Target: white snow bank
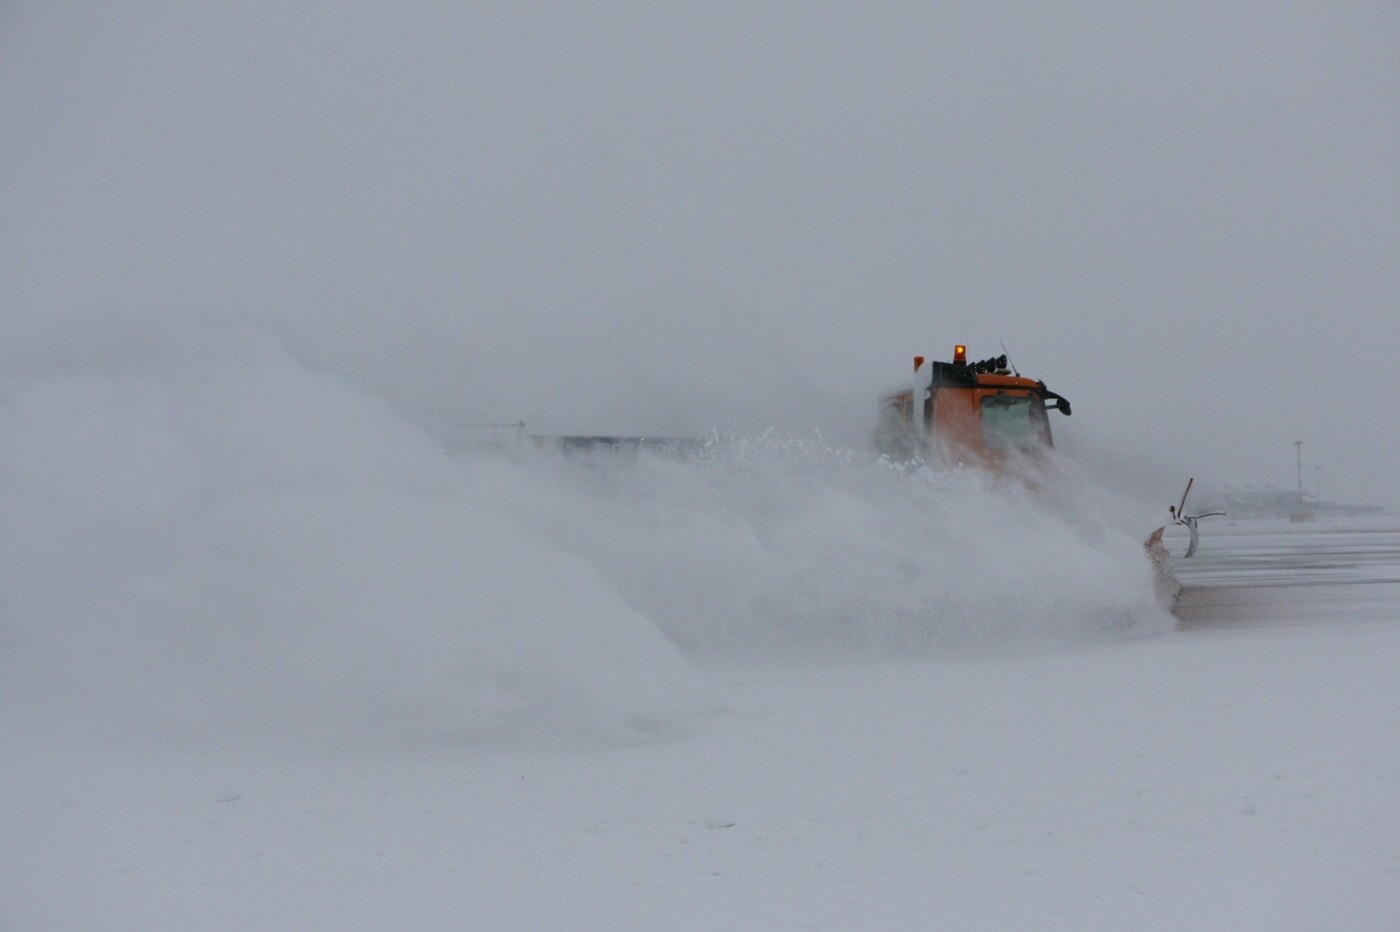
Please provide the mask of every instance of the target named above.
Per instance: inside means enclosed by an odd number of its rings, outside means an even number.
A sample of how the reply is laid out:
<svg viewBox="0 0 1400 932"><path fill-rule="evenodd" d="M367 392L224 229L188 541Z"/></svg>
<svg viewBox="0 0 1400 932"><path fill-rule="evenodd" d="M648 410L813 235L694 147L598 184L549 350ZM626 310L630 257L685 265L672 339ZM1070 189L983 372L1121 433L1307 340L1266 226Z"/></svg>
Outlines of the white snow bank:
<svg viewBox="0 0 1400 932"><path fill-rule="evenodd" d="M227 742L276 743L334 751L410 740L636 740L683 727L706 699L673 645L604 586L588 563L552 547L500 513L484 488L379 400L297 364L275 341L259 333L228 330L152 352L147 363L121 371L56 372L10 388L0 421L0 524L0 592L3 596L7 705L28 707L38 724L81 723L121 740L124 736L187 735Z"/></svg>

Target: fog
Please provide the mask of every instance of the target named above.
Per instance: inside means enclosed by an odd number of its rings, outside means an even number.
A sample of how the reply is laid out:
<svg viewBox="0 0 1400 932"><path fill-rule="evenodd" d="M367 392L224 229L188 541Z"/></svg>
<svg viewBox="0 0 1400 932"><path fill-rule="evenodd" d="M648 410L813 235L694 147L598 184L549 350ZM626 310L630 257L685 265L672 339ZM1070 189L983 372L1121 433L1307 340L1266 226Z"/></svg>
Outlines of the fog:
<svg viewBox="0 0 1400 932"><path fill-rule="evenodd" d="M1017 364L1076 402L1063 435L1210 482L1294 484L1293 440L1302 439L1309 488L1320 477L1325 496L1395 505L1400 434L1382 399L1395 397L1400 255L1399 16L1391 5L1196 5L1152 13L1093 3L1049 10L1035 4L896 4L841 11L746 3L687 10L568 4L353 3L62 6L16 2L0 7L0 280L5 374L69 355L111 352L127 334L222 322L259 325L284 337L306 363L360 380L424 423L521 421L542 432L699 432L713 425L865 433L874 396L920 353L942 359L956 341L985 356L1005 342Z"/></svg>

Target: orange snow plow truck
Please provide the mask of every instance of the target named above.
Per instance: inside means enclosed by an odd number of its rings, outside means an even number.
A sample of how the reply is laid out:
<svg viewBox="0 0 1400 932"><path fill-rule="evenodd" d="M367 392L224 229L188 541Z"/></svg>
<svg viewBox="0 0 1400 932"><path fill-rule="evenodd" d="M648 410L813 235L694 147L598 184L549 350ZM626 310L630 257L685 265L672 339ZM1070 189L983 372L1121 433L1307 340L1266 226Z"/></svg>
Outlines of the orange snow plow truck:
<svg viewBox="0 0 1400 932"><path fill-rule="evenodd" d="M914 384L881 398L880 420L874 438L878 451L900 462L926 458L952 465L964 464L997 470L1011 457L1031 455L1054 444L1047 411L1057 410L1068 416L1072 412L1068 400L1049 390L1043 382L1021 376L1010 368L1006 354L969 364L964 344L955 346L953 362L926 361L921 355L914 358Z"/></svg>
<svg viewBox="0 0 1400 932"><path fill-rule="evenodd" d="M874 437L876 450L898 462L928 461L947 466L970 466L996 472L1008 471L1015 461L1032 461L1054 445L1048 411L1072 412L1068 400L1047 388L1044 382L1021 376L1011 368L1006 354L969 364L964 345L955 345L953 362L926 361L922 355L914 357L914 383L881 398L880 419ZM1165 605L1173 606L1181 590L1163 540L1164 527L1157 528L1143 544L1155 570L1157 593ZM1184 557L1193 556L1198 544L1197 520L1222 511L1188 516L1184 509L1194 480L1190 480L1179 504L1170 508L1173 523L1187 527L1190 537Z"/></svg>

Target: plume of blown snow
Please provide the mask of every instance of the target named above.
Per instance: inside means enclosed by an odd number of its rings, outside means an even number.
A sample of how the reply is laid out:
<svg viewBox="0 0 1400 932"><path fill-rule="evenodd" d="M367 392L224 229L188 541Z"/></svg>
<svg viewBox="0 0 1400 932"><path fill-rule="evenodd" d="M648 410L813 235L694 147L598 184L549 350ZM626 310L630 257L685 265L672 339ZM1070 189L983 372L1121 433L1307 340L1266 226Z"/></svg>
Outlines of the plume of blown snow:
<svg viewBox="0 0 1400 932"><path fill-rule="evenodd" d="M621 601L584 558L558 550L501 511L481 477L457 464L381 400L297 363L276 340L253 330L219 330L197 339L149 347L140 366L61 368L9 386L1 425L0 510L7 533L0 545L7 705L43 725L93 730L116 741L158 738L338 750L443 741L642 741L682 730L710 700L678 651L644 616Z"/></svg>
<svg viewBox="0 0 1400 932"><path fill-rule="evenodd" d="M715 702L697 662L824 656L871 658L1006 649L1163 630L1171 621L1156 603L1140 527L1126 528L1069 465L1043 463L1036 483L993 480L976 471L911 469L812 437L714 437L685 461L650 454L570 456L526 443L454 456L379 395L343 378L305 365L276 338L253 329L218 329L194 335L126 338L117 352L37 357L6 385L0 422L0 516L9 532L0 544L1 648L8 711L47 729L96 731L115 741L165 739L334 751L454 742L583 743L650 740L686 732Z"/></svg>
<svg viewBox="0 0 1400 932"><path fill-rule="evenodd" d="M1153 593L1152 573L1141 544L1149 528L1124 527L1114 501L1100 502L1068 466L1040 464L1041 485L991 479L977 470L904 469L866 452L833 448L816 438L769 437L751 439L714 437L699 457L684 463L662 456L603 453L580 457L526 451L512 460L494 459L501 494L512 496L512 509L555 546L587 557L611 587L692 655L728 657L837 655L871 657L1023 648L1128 632L1155 633L1172 625Z"/></svg>

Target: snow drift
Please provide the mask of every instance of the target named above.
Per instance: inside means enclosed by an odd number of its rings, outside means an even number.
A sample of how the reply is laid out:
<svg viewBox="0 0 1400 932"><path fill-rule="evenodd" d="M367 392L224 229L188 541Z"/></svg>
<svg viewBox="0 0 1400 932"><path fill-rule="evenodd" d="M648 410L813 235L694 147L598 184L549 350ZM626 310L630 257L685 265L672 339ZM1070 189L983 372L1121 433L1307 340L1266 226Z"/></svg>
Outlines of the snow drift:
<svg viewBox="0 0 1400 932"><path fill-rule="evenodd" d="M152 339L115 362L43 366L6 386L0 418L0 518L8 530L0 546L6 702L11 713L37 725L98 731L117 741L158 738L331 750L444 742L581 742L650 740L684 731L714 703L694 661L822 654L875 656L1053 642L1119 630L1156 630L1168 622L1152 601L1150 573L1133 537L1115 530L1069 481L1056 493L995 487L976 474L909 474L865 455L826 448L817 441L718 440L697 463L651 458L585 464L531 449L453 457L382 399L339 376L306 367L266 332L225 328L191 338Z"/></svg>

